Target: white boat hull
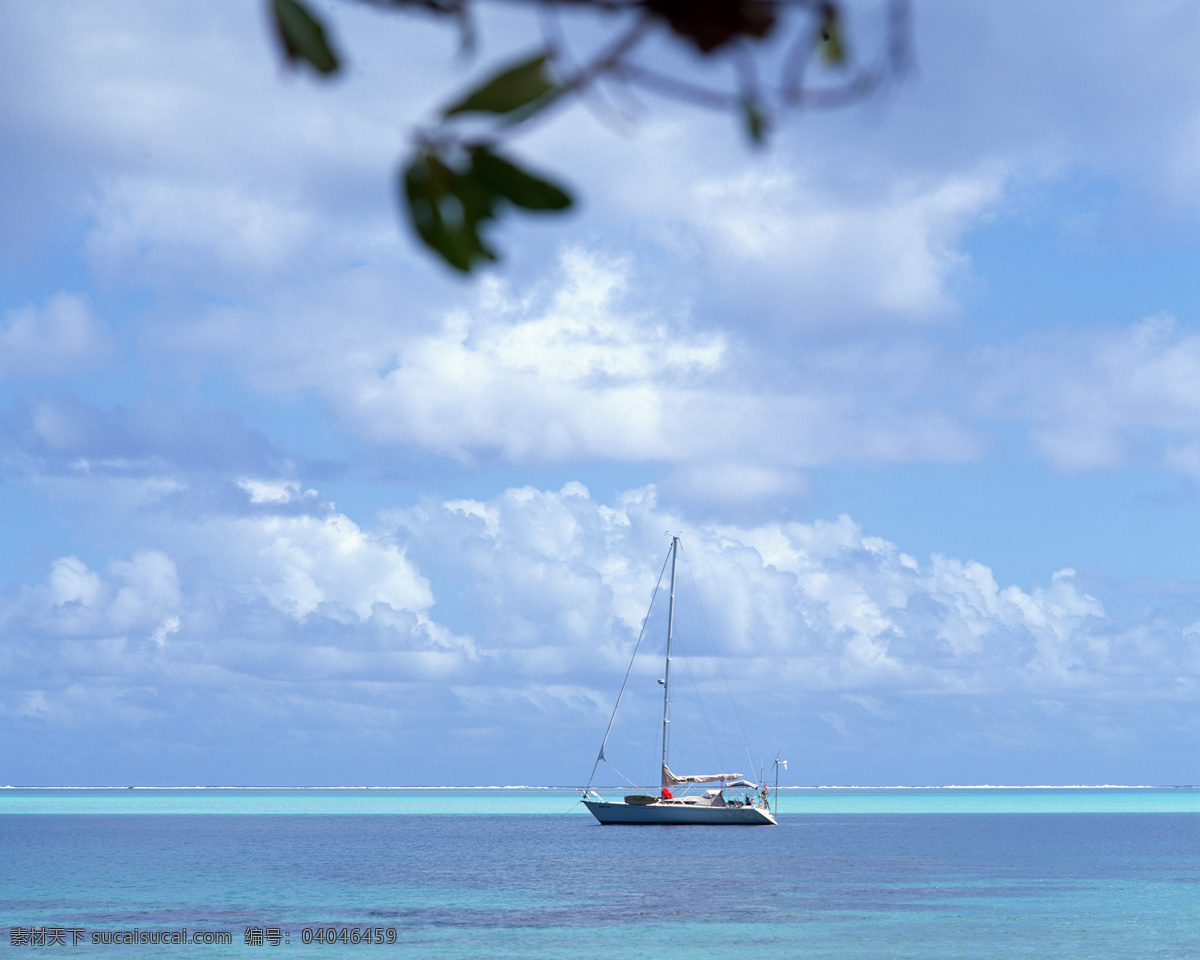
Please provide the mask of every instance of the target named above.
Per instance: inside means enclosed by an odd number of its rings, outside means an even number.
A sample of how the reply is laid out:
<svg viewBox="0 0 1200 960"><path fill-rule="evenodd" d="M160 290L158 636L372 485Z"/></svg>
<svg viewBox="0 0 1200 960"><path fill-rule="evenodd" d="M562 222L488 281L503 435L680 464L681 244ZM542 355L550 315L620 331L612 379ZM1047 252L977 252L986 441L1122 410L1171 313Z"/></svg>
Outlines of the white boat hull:
<svg viewBox="0 0 1200 960"><path fill-rule="evenodd" d="M776 825L776 820L769 811L753 806L714 806L694 804L628 804L623 802L594 800L583 800L585 805L601 824L652 825Z"/></svg>

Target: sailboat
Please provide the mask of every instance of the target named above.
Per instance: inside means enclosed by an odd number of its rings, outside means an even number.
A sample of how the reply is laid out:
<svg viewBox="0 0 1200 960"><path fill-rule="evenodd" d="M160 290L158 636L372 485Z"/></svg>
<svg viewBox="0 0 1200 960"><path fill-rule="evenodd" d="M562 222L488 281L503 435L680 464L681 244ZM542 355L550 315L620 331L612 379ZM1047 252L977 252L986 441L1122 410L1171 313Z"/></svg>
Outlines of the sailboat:
<svg viewBox="0 0 1200 960"><path fill-rule="evenodd" d="M673 535L670 553L671 574L664 677L658 682L664 687L661 777L661 793L657 795L634 794L625 796L622 800L606 800L591 788L591 781L584 790L583 803L601 824L657 825L776 825L776 818L770 808L769 792L765 786L759 794L745 793L745 799L725 799L724 789L757 790L757 784L741 778L739 773L676 775L668 765L670 710L671 649L673 636L676 575L679 538ZM715 784L700 795L682 795L676 798L670 788L693 784ZM605 760L604 749L614 722L611 718L592 773L593 780L600 762ZM617 701L617 708L624 691L624 685Z"/></svg>

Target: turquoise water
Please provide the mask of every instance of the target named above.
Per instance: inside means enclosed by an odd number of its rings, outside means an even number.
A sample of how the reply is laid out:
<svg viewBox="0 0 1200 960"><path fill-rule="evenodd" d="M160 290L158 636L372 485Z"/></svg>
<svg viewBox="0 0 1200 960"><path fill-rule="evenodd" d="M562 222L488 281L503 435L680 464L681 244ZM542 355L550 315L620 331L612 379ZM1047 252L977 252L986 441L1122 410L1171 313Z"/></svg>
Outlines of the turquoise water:
<svg viewBox="0 0 1200 960"><path fill-rule="evenodd" d="M0 789L0 814L65 814L286 815L437 815L441 816L589 814L578 801L582 790L571 788L340 788L333 789L207 788L162 788L104 789L68 788L60 789Z"/></svg>
<svg viewBox="0 0 1200 960"><path fill-rule="evenodd" d="M1200 790L1146 788L1090 790L786 790L778 828L601 827L580 810L574 790L0 790L0 947L16 957L28 949L58 956L223 957L380 955L413 958L633 958L753 956L758 960L781 958L1103 958L1200 957L1195 930L1200 916ZM182 930L230 933L230 944L124 946L91 943L93 934ZM82 930L83 943L43 947L8 946L12 928ZM350 938L371 929L394 943L303 942L330 928ZM246 931L277 931L281 946L246 944Z"/></svg>
<svg viewBox="0 0 1200 960"><path fill-rule="evenodd" d="M580 788L481 787L471 788L80 788L35 789L0 788L0 815L8 814L385 815L571 815L591 817L579 802ZM779 809L783 815L852 814L1200 813L1200 788L1185 787L1023 788L785 788L780 788ZM599 791L618 799L622 790Z"/></svg>

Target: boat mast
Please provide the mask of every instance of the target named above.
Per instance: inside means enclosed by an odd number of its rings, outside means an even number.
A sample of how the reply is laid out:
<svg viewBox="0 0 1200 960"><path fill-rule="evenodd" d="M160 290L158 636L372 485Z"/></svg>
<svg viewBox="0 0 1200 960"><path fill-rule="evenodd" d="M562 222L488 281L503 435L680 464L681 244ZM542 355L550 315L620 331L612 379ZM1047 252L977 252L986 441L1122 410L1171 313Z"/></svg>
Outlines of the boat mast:
<svg viewBox="0 0 1200 960"><path fill-rule="evenodd" d="M662 765L664 772L667 767L668 751L669 707L669 678L671 662L671 649L673 633L673 615L675 594L676 572L676 562L679 538L673 535L672 542L671 565L671 581L668 616L668 628L665 670L663 683L664 687L663 732L662 741Z"/></svg>

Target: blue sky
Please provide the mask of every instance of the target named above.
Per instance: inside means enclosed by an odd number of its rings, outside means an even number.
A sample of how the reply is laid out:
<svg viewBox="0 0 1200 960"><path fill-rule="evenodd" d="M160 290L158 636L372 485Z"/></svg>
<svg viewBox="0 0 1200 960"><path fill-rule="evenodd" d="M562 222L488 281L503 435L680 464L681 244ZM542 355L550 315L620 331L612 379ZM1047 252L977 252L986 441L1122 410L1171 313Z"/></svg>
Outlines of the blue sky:
<svg viewBox="0 0 1200 960"><path fill-rule="evenodd" d="M679 532L706 616L682 621L696 688L732 689L744 730L754 756L784 750L795 783L1200 783L1200 287L1200 5L1193 2L1006 4L916 2L916 72L883 99L843 111L788 117L762 152L747 147L730 119L649 98L619 130L578 105L510 148L574 186L577 212L501 226L502 264L468 281L447 275L398 224L393 188L408 129L493 62L531 46L528 21L484 17L478 60L462 60L453 31L337 3L326 6L351 66L331 85L282 68L259 3L242 0L181 7L134 0L0 7L0 417L5 548L0 558L0 782L18 784L280 784L579 783L586 779L669 540ZM630 769L650 775L657 665L638 670L622 735Z"/></svg>

